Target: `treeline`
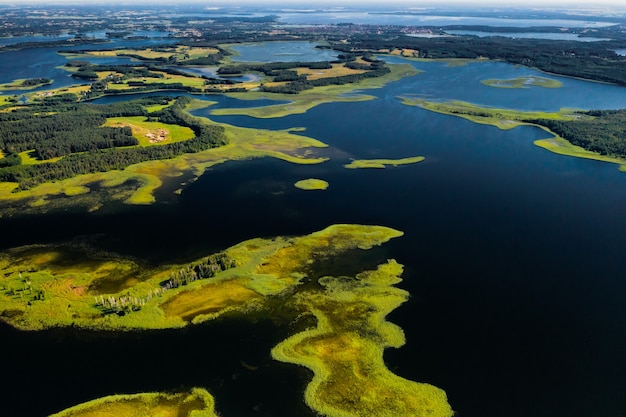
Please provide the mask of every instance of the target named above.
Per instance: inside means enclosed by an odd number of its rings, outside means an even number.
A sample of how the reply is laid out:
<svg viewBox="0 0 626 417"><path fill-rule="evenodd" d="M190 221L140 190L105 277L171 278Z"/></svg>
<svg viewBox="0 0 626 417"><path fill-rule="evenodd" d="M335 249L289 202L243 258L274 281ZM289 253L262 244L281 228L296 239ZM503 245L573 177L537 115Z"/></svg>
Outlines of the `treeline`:
<svg viewBox="0 0 626 417"><path fill-rule="evenodd" d="M52 83L52 80L48 78L33 78L31 79L26 79L22 81L20 85L26 87L30 87L39 85L48 84Z"/></svg>
<svg viewBox="0 0 626 417"><path fill-rule="evenodd" d="M341 85L359 82L365 79L380 77L390 72L390 69L383 64L381 65L376 65L372 64L371 69L363 73L332 77L327 77L311 80L301 77L297 80L291 81L284 85L278 86L267 86L263 85L260 87L261 91L286 94L296 94L305 90L320 86L337 85Z"/></svg>
<svg viewBox="0 0 626 417"><path fill-rule="evenodd" d="M29 150L33 150L31 155L39 160L46 160L75 153L107 148L137 145L138 141L132 135L131 129L127 127L100 127L106 122L107 117L138 116L145 115L146 111L141 105L130 103L122 103L115 105L98 106L94 105L75 106L64 106L58 107L46 105L23 108L13 112L0 113L0 148L11 155Z"/></svg>
<svg viewBox="0 0 626 417"><path fill-rule="evenodd" d="M366 63L355 62L359 55L347 53L338 56L338 62L344 63L347 68L365 70L363 73L332 77L325 77L313 80L308 80L306 75L299 75L294 69L299 68L320 69L320 70L332 68L332 63L328 61L314 62L282 62L258 64L244 64L223 66L218 69L219 75L237 75L251 71L261 72L266 76L271 76L273 82L287 82L283 85L273 86L261 85L260 90L266 92L288 94L296 94L302 91L319 86L336 85L355 83L367 78L373 78L382 76L390 72L383 61L374 59L366 55L362 58Z"/></svg>
<svg viewBox="0 0 626 417"><path fill-rule="evenodd" d="M374 51L393 48L417 50L420 58L459 58L474 59L479 58L500 59L511 63L535 67L548 72L619 84L626 85L626 58L616 55L605 42L562 41L539 39L515 39L495 37L446 37L426 38L403 36L392 37L387 36L357 35L352 36L349 43L332 45L334 50L349 52L357 50L369 50Z"/></svg>
<svg viewBox="0 0 626 417"><path fill-rule="evenodd" d="M332 64L328 61L312 62L302 62L298 61L296 62L279 62L256 64L245 64L229 65L220 67L217 72L221 75L240 75L246 72L254 71L262 73L267 76L276 76L281 71L296 68L323 69L327 69L332 68Z"/></svg>
<svg viewBox="0 0 626 417"><path fill-rule="evenodd" d="M614 156L626 158L626 110L595 110L581 113L594 118L583 118L571 121L564 121L544 119L530 120L528 121L544 126L573 144L604 155Z"/></svg>
<svg viewBox="0 0 626 417"><path fill-rule="evenodd" d="M214 277L218 273L237 266L235 260L231 258L225 253L217 253L209 256L197 264L190 264L171 274L168 279L160 283L160 288L171 289L186 285L197 280L210 278Z"/></svg>
<svg viewBox="0 0 626 417"><path fill-rule="evenodd" d="M227 141L223 127L206 124L187 114L184 109L191 99L185 96L177 99L175 103L159 112L150 114L150 119L164 123L181 125L191 128L195 134L194 138L186 141L147 147L110 147L103 149L94 149L79 153L72 153L55 162L47 162L31 165L14 165L0 168L0 182L16 182L20 185L16 191L27 189L46 182L61 180L84 174L121 169L133 164L151 160L169 159L187 153L194 153L215 147L225 145ZM74 112L84 112L83 106L91 110L99 105L78 104L73 109L69 106L62 111L70 115ZM86 135L89 130L97 130L103 128L91 126L83 126L82 132ZM116 117L113 115L128 115L127 113L109 112L107 117ZM131 107L137 103L132 101L123 104ZM32 106L31 115L36 112L36 106ZM157 99L152 97L152 100L168 100L163 98ZM109 105L116 109L119 104ZM27 115L28 120L33 119Z"/></svg>

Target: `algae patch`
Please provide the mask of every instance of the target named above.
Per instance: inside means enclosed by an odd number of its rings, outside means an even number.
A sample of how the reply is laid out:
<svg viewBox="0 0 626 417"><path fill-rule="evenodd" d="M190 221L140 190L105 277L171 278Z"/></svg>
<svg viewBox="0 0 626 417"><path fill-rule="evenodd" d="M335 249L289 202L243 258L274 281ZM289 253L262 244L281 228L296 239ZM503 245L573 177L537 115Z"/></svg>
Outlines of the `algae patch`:
<svg viewBox="0 0 626 417"><path fill-rule="evenodd" d="M137 417L155 416L164 417L217 417L214 408L214 399L206 390L199 388L194 388L188 392L176 394L158 393L145 393L129 395L112 395L81 404L52 415L49 417L106 417L110 416Z"/></svg>
<svg viewBox="0 0 626 417"><path fill-rule="evenodd" d="M487 86L499 88L506 88L515 89L535 87L552 88L559 88L563 86L561 82L557 80L549 78L537 76L523 76L510 79L492 79L482 80L481 83Z"/></svg>
<svg viewBox="0 0 626 417"><path fill-rule="evenodd" d="M344 165L345 168L353 169L374 168L383 169L390 165L395 167L400 165L415 164L423 161L426 158L422 156L418 156L416 157L410 157L398 159L372 159L352 160L351 163Z"/></svg>
<svg viewBox="0 0 626 417"><path fill-rule="evenodd" d="M298 181L294 184L295 187L304 190L325 190L329 187L329 183L320 179L311 178Z"/></svg>
<svg viewBox="0 0 626 417"><path fill-rule="evenodd" d="M328 416L378 416L382 417L415 416L450 417L453 413L444 391L429 384L413 382L395 375L386 368L383 358L383 350L388 347L401 347L405 342L403 330L384 319L387 315L408 299L408 293L392 286L401 281L402 266L392 259L372 271L365 271L353 277L324 277L319 280L323 290L299 293L296 297L296 303L304 310L314 315L317 320L317 326L288 338L272 350L272 356L277 360L307 367L314 372L314 378L305 390L305 403L321 414Z"/></svg>

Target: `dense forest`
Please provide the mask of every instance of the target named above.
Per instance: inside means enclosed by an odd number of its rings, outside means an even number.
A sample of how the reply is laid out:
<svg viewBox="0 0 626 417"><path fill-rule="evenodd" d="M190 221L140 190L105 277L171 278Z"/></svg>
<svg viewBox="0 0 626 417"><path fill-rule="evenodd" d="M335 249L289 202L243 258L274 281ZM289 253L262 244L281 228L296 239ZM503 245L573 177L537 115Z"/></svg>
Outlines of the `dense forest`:
<svg viewBox="0 0 626 417"><path fill-rule="evenodd" d="M553 120L547 119L529 120L529 122L539 124L548 128L573 144L604 155L616 156L626 158L626 110L596 110L580 113L594 117L570 121Z"/></svg>
<svg viewBox="0 0 626 417"><path fill-rule="evenodd" d="M106 105L66 103L51 100L38 105L33 105L14 111L0 114L0 126L1 148L6 157L0 160L0 181L17 182L21 191L45 182L61 180L82 174L121 169L139 162L172 158L185 153L193 153L223 145L227 142L223 127L206 124L187 114L184 110L190 99L186 97L177 98L175 103L158 112L148 114L143 105L160 104L172 99L154 97ZM143 116L159 122L190 127L195 133L194 138L186 141L146 147L131 146L137 143L127 128L105 128L101 126L107 117ZM34 149L32 155L43 162L35 164L22 164L19 152ZM63 155L61 159L54 161L48 159ZM27 134L19 134L20 129L27 129Z"/></svg>

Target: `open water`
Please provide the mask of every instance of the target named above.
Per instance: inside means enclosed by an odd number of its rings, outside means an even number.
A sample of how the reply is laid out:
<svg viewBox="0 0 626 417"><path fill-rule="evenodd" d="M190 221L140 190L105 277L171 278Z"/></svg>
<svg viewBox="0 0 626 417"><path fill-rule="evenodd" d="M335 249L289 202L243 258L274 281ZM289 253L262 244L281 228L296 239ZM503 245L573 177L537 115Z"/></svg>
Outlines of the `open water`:
<svg viewBox="0 0 626 417"><path fill-rule="evenodd" d="M522 127L506 131L400 104L398 96L409 95L519 109L556 110L562 107L589 108L626 108L625 88L559 77L501 63L478 63L457 67L422 62L412 64L423 73L368 92L378 98L368 102L324 104L301 115L262 120L241 116L211 117L209 108L196 113L241 126L275 129L306 127L305 134L329 143L330 162L308 167L270 159L226 163L210 170L176 197L169 195L151 207L112 206L91 214L76 209L39 216L0 219L1 249L27 244L64 241L79 236L96 236L99 246L151 262L185 261L250 238L311 233L336 222L388 225L406 232L375 255L395 259L407 267L399 286L411 292L411 298L388 318L406 331L407 345L384 353L390 370L412 380L431 383L445 390L458 417L618 417L626 412L626 294L623 249L626 245L626 175L610 164L555 155L531 144L546 135L538 128ZM302 403L303 390L311 375L306 369L271 361L269 350L292 330L266 321L224 320L183 330L119 334L64 329L25 334L0 324L3 359L0 382L1 414L13 417L44 416L77 403L105 395L204 386L216 395L218 411L224 416L314 416ZM563 81L563 88L514 90L486 87L479 81L490 78L512 78L524 75L548 76ZM348 170L342 167L352 158L397 158L424 154L426 160L419 164L381 170ZM294 181L314 176L330 182L328 191L308 192L293 188ZM220 107L255 104L224 98L216 98Z"/></svg>

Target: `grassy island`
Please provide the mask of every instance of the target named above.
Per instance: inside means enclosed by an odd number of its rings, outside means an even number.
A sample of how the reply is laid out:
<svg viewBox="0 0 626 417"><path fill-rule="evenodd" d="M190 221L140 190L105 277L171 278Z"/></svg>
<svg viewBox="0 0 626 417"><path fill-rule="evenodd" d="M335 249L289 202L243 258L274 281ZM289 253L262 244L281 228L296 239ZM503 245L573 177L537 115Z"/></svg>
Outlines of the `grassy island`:
<svg viewBox="0 0 626 417"><path fill-rule="evenodd" d="M581 111L566 109L556 112L523 111L484 107L461 101L435 102L414 98L402 97L402 102L407 105L416 106L439 113L463 118L479 124L485 124L497 127L503 130L511 129L523 125L537 126L547 132L551 137L535 141L534 144L557 154L618 164L620 165L620 171L626 171L626 139L623 135L623 124L626 119L626 110Z"/></svg>
<svg viewBox="0 0 626 417"><path fill-rule="evenodd" d="M552 88L561 88L563 85L560 81L549 78L537 76L522 76L511 79L492 79L482 80L481 83L490 87L515 89L535 87Z"/></svg>
<svg viewBox="0 0 626 417"><path fill-rule="evenodd" d="M353 169L374 168L379 169L383 169L389 166L397 166L402 165L413 164L421 162L426 158L422 156L418 156L416 157L410 157L398 159L382 159L352 160L350 164L343 165L346 168Z"/></svg>
<svg viewBox="0 0 626 417"><path fill-rule="evenodd" d="M87 402L70 408L55 414L49 417L108 417L112 416L127 417L144 417L148 416L171 417L217 417L214 408L214 399L205 389L195 388L189 392L177 394L155 393L146 393L130 395L113 395Z"/></svg>
<svg viewBox="0 0 626 417"><path fill-rule="evenodd" d="M52 84L53 80L46 78L36 78L32 79L21 79L15 80L10 83L0 84L0 91L24 90L28 90L43 86Z"/></svg>
<svg viewBox="0 0 626 417"><path fill-rule="evenodd" d="M304 190L326 190L329 185L326 181L318 179L310 178L311 179L306 179L298 181L294 184L295 187Z"/></svg>
<svg viewBox="0 0 626 417"><path fill-rule="evenodd" d="M0 256L0 318L18 328L32 330L61 326L83 327L97 329L151 329L180 327L218 318L230 312L254 317L279 305L282 312L291 311L290 317L309 315L317 321L316 327L294 334L274 348L272 354L275 359L304 366L314 371L314 376L305 393L306 402L313 410L329 417L364 416L429 415L433 417L449 417L453 414L443 391L430 385L407 380L395 375L387 369L382 358L385 347L401 347L405 342L402 330L384 319L388 314L407 300L409 293L393 286L401 281L402 266L392 259L372 270L365 270L357 264L353 265L356 252L365 251L403 234L399 231L380 226L338 224L308 235L299 237L248 240L218 253L184 264L147 268L134 261L107 253L89 252L85 247L40 245L11 249ZM212 400L206 392L193 390L191 394L174 395L152 394L107 397L64 411L54 417L85 417L126 413L130 416L148 415L153 410L169 416L212 416ZM327 265L339 265L336 273Z"/></svg>

